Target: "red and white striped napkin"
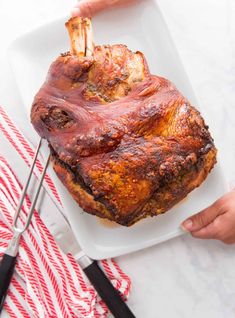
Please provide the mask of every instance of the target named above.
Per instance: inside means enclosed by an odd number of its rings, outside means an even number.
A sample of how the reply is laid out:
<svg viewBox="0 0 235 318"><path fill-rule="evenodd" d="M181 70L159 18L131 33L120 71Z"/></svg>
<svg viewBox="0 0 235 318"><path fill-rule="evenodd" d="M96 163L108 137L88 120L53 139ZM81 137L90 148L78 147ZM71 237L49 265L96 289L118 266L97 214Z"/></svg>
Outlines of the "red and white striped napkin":
<svg viewBox="0 0 235 318"><path fill-rule="evenodd" d="M72 255L64 255L58 247L52 236L36 211L29 228L22 237L15 272L8 293L5 303L5 308L10 317L25 318L31 317L46 318L98 317L102 318L107 316L108 311L105 305L100 299L93 287L89 282L82 270L75 261ZM5 158L0 155L0 259L12 236L11 226L16 206L20 197L22 186ZM5 112L0 106L0 129L25 162L29 165L34 153L30 145ZM103 260L99 263L116 288L120 291L124 298L128 297L130 288L130 280L123 272L114 260ZM56 189L50 177L47 175L45 180L47 191L61 209L61 202ZM28 212L31 204L29 197L27 196L22 209L21 220L23 220ZM42 170L42 165L38 160L36 174Z"/></svg>

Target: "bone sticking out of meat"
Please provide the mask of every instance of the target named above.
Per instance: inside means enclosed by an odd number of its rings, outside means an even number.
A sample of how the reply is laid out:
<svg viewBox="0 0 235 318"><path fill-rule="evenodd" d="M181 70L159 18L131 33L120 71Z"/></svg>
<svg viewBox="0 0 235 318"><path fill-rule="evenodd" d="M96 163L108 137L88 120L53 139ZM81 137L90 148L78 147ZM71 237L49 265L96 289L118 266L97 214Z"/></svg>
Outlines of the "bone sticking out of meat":
<svg viewBox="0 0 235 318"><path fill-rule="evenodd" d="M184 198L204 181L216 162L216 149L207 126L200 114L169 80L150 74L144 55L140 52L132 52L124 44L93 46L91 19L76 17L69 20L66 24L70 37L71 51L58 57L51 66L45 82L35 97L31 113L31 121L40 136L47 139L51 148L54 169L60 179L83 210L91 214L114 221L122 225L129 226L146 217L164 213Z"/></svg>
<svg viewBox="0 0 235 318"><path fill-rule="evenodd" d="M87 57L92 56L94 50L93 37L91 21L89 18L84 18L78 17L75 19L71 19L65 24L67 28L69 35L70 39L71 51L72 54L78 57L82 57L87 56Z"/></svg>

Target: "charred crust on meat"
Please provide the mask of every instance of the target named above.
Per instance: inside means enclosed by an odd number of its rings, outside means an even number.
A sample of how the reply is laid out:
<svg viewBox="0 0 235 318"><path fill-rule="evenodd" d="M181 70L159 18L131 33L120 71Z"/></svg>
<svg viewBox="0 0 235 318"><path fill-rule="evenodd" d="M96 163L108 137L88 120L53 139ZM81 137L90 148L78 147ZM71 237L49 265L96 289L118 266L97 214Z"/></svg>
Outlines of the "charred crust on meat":
<svg viewBox="0 0 235 318"><path fill-rule="evenodd" d="M40 118L47 128L50 131L54 129L62 129L71 127L74 123L74 120L65 110L61 109L55 105L51 105L53 106L48 107L48 111L43 113L40 117Z"/></svg>
<svg viewBox="0 0 235 318"><path fill-rule="evenodd" d="M68 52L61 53L60 56L63 57L70 56L70 54L71 56L70 51L66 51Z"/></svg>

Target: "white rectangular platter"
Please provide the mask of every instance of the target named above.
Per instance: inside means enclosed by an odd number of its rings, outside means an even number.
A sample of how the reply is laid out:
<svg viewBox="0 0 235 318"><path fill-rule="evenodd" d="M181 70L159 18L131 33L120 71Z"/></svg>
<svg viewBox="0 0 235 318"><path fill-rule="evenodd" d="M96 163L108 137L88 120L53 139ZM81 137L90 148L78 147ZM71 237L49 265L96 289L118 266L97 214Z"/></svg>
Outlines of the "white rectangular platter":
<svg viewBox="0 0 235 318"><path fill-rule="evenodd" d="M94 259L99 259L118 256L145 248L164 241L181 234L180 223L187 217L197 212L210 204L226 191L226 186L219 162L207 179L199 188L195 190L182 202L163 215L153 218L146 219L129 228L118 226L111 227L104 224L97 218L84 213L69 195L67 191L60 183L54 174L53 179L59 190L63 203L65 212L70 222L78 241L85 252ZM198 107L199 103L192 88L181 62L179 56L169 32L164 18L156 1L148 0L136 5L103 13L94 18L93 23L96 44L109 44L120 43L127 44L130 49L142 51L145 55L152 73L166 77L175 83L178 88L192 103ZM15 40L9 49L9 58L28 116L25 120L25 124L29 126L29 115L33 98L43 82L51 62L61 53L69 50L69 40L64 24L67 18L63 18L42 26ZM31 129L29 129L27 138L35 143Z"/></svg>

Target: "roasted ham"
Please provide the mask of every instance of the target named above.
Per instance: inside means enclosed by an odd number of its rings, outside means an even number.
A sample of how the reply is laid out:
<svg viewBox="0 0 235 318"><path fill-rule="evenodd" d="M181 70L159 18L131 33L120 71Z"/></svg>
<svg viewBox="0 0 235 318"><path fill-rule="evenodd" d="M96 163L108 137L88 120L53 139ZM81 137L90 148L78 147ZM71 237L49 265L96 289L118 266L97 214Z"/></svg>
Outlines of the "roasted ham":
<svg viewBox="0 0 235 318"><path fill-rule="evenodd" d="M66 24L70 36L71 51L60 55L52 64L45 82L35 97L31 113L31 121L40 136L47 139L51 150L54 169L60 179L84 211L116 222L127 227L148 216L155 216L168 210L204 181L216 162L216 150L213 140L203 119L200 114L169 80L150 74L144 55L140 52L133 53L123 44L94 46L92 38L91 21L87 18L76 17L69 20Z"/></svg>

